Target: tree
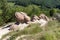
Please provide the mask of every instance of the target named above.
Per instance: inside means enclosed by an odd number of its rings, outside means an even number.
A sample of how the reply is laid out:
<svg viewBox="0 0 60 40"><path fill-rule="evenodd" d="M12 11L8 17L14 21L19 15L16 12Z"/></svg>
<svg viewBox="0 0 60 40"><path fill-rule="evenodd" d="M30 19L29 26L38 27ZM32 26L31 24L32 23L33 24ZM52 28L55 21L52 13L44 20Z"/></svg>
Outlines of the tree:
<svg viewBox="0 0 60 40"><path fill-rule="evenodd" d="M15 12L15 9L14 11L15 8L11 8L8 4L7 0L1 0L2 7L1 8L3 12L2 14L2 18L4 21L6 23L10 21L11 21L13 14L11 14Z"/></svg>
<svg viewBox="0 0 60 40"><path fill-rule="evenodd" d="M30 4L30 0L17 0L16 4L18 5L27 6Z"/></svg>
<svg viewBox="0 0 60 40"><path fill-rule="evenodd" d="M6 18L5 17L8 6L7 8L7 0L1 0L2 7L0 8L3 10L2 17L4 21L5 22L6 22Z"/></svg>
<svg viewBox="0 0 60 40"><path fill-rule="evenodd" d="M50 12L50 16L52 17L56 12L57 14L57 10L55 9L51 9Z"/></svg>
<svg viewBox="0 0 60 40"><path fill-rule="evenodd" d="M17 0L17 3L16 4L24 6L27 6L32 4L39 5L43 8L47 7L48 8L56 8L56 6L60 5L60 0L48 0L50 1L46 0Z"/></svg>

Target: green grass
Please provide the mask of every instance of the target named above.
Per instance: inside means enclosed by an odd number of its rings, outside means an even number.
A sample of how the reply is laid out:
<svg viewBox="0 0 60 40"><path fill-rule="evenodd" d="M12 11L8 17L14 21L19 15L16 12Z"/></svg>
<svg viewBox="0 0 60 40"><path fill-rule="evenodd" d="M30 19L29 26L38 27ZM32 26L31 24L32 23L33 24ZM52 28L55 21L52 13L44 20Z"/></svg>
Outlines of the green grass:
<svg viewBox="0 0 60 40"><path fill-rule="evenodd" d="M36 24L31 24L33 25L29 25L28 28L23 29L25 30L19 31L11 36L9 40L15 40L15 38L21 35L25 35L29 34L27 35L34 34L41 32L43 30Z"/></svg>
<svg viewBox="0 0 60 40"><path fill-rule="evenodd" d="M21 31L17 31L10 33L12 34L8 33L10 34L7 34L11 36L9 39L10 40L15 40L18 36L25 35L29 35L31 36L26 36L19 39L19 40L23 40L25 38L27 40L33 40L31 39L36 40L60 40L60 23L57 21L50 21L44 28L43 26L44 30L41 28L39 24L32 24L28 26L28 27ZM6 37L7 35L3 36ZM2 39L3 39L3 38L2 37Z"/></svg>

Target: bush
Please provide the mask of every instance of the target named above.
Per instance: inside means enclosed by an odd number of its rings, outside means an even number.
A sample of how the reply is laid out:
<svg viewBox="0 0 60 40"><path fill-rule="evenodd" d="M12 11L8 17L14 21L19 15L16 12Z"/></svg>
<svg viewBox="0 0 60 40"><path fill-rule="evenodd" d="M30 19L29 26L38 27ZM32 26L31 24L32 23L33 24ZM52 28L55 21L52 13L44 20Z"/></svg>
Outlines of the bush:
<svg viewBox="0 0 60 40"><path fill-rule="evenodd" d="M24 9L24 7L22 6L15 5L15 8L16 12L22 12Z"/></svg>
<svg viewBox="0 0 60 40"><path fill-rule="evenodd" d="M30 5L26 7L21 6L17 6L16 4L15 8L17 12L21 12L21 11L26 13L30 16L35 15L39 15L40 13L40 7L36 5Z"/></svg>
<svg viewBox="0 0 60 40"><path fill-rule="evenodd" d="M1 27L4 23L4 21L0 15L0 25Z"/></svg>
<svg viewBox="0 0 60 40"><path fill-rule="evenodd" d="M4 22L6 23L14 21L16 21L15 18L14 14L16 13L14 12L25 12L30 16L32 17L32 15L40 15L41 12L42 14L42 12L49 16L49 12L48 14L49 10L48 11L46 10L41 10L40 6L34 5L30 5L26 7L16 5L14 6L9 6L2 15L3 15L2 18L3 16L3 20L6 20Z"/></svg>
<svg viewBox="0 0 60 40"><path fill-rule="evenodd" d="M2 10L0 10L0 17L2 14Z"/></svg>
<svg viewBox="0 0 60 40"><path fill-rule="evenodd" d="M52 33L45 33L45 38L44 36L45 40L57 40L57 38L55 34L51 32Z"/></svg>
<svg viewBox="0 0 60 40"><path fill-rule="evenodd" d="M24 0L26 1L22 0L19 0L15 3L18 5L27 6L31 3L30 0Z"/></svg>
<svg viewBox="0 0 60 40"><path fill-rule="evenodd" d="M28 13L29 16L35 15L39 15L40 14L40 10L39 6L34 5L30 5L24 8L24 12Z"/></svg>
<svg viewBox="0 0 60 40"><path fill-rule="evenodd" d="M50 15L51 17L58 11L55 9L51 9L50 11Z"/></svg>
<svg viewBox="0 0 60 40"><path fill-rule="evenodd" d="M3 20L6 20L3 22L8 23L6 22L11 22L12 19L14 19L15 7L10 7L6 9L6 11L3 15Z"/></svg>

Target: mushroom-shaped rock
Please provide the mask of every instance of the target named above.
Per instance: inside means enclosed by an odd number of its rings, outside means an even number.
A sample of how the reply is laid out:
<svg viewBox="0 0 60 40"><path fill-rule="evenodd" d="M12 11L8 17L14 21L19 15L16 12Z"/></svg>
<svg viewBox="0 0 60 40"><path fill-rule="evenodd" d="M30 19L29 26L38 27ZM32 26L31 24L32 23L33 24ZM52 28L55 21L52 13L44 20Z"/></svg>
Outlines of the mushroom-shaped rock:
<svg viewBox="0 0 60 40"><path fill-rule="evenodd" d="M31 19L26 13L22 12L20 12L24 17L24 22L26 23L30 21Z"/></svg>
<svg viewBox="0 0 60 40"><path fill-rule="evenodd" d="M25 22L26 23L30 21L31 19L30 18L26 13L22 12L16 12L15 15L18 22L24 23Z"/></svg>

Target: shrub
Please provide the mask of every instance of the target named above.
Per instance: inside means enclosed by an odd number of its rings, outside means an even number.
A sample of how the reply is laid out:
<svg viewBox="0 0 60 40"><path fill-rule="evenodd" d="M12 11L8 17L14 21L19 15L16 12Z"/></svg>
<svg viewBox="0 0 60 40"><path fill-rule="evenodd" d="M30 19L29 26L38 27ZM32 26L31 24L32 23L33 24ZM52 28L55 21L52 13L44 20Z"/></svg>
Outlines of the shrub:
<svg viewBox="0 0 60 40"><path fill-rule="evenodd" d="M57 40L57 38L55 34L51 32L52 33L45 33L45 40Z"/></svg>
<svg viewBox="0 0 60 40"><path fill-rule="evenodd" d="M24 12L28 13L29 16L35 15L39 15L40 14L40 10L39 6L34 5L30 5L24 8Z"/></svg>
<svg viewBox="0 0 60 40"><path fill-rule="evenodd" d="M4 24L4 21L0 15L0 26Z"/></svg>
<svg viewBox="0 0 60 40"><path fill-rule="evenodd" d="M8 7L10 8L6 9L6 11L3 15L3 20L6 20L3 22L8 23L6 22L11 22L12 19L14 19L15 8L13 7Z"/></svg>
<svg viewBox="0 0 60 40"><path fill-rule="evenodd" d="M58 11L55 9L51 9L50 11L50 15L51 17Z"/></svg>

